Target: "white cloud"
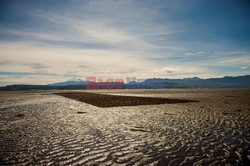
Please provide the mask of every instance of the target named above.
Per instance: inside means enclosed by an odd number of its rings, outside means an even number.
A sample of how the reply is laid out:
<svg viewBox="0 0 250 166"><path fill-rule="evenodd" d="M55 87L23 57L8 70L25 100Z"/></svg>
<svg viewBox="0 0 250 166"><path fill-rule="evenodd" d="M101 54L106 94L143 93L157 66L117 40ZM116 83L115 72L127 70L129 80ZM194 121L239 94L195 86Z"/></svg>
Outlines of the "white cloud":
<svg viewBox="0 0 250 166"><path fill-rule="evenodd" d="M191 75L205 76L206 75L208 70L207 69L202 67L184 65L184 64L182 65L168 65L167 67L155 68L153 71L153 73L159 76L164 77L175 78L179 78L180 76Z"/></svg>
<svg viewBox="0 0 250 166"><path fill-rule="evenodd" d="M242 66L239 68L243 70L249 68L245 66Z"/></svg>
<svg viewBox="0 0 250 166"><path fill-rule="evenodd" d="M164 68L161 69L162 72L169 73L178 73L179 71L180 70L176 69L164 67Z"/></svg>
<svg viewBox="0 0 250 166"><path fill-rule="evenodd" d="M121 52L113 50L99 49L76 49L64 47L56 47L54 48L46 46L28 43L4 42L6 43L1 42L0 45L1 50L0 55L2 62L9 62L0 66L0 70L3 72L15 72L19 71L26 72L39 72L59 74L66 74L93 75L97 74L96 71L111 71L117 74L121 73L128 74L126 71L133 73L136 71L142 72L156 64L147 60L141 58L135 54L130 52ZM99 72L99 74L109 74L106 72ZM80 67L84 64L85 68Z"/></svg>
<svg viewBox="0 0 250 166"><path fill-rule="evenodd" d="M199 55L209 53L207 52L200 51L198 52L188 52L183 55Z"/></svg>

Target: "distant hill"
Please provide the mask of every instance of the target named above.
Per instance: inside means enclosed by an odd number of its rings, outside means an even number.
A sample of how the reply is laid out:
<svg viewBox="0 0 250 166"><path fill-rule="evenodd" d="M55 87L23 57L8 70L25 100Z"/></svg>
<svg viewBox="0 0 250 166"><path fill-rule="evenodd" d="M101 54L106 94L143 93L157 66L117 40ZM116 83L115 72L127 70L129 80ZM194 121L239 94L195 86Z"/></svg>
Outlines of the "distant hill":
<svg viewBox="0 0 250 166"><path fill-rule="evenodd" d="M73 85L57 86L40 85L23 85L19 84L17 85L8 85L4 87L0 87L0 90L14 91L15 90L75 90L80 89L78 90L85 89L86 89L86 84L85 86L81 85Z"/></svg>
<svg viewBox="0 0 250 166"><path fill-rule="evenodd" d="M242 76L232 77L226 76L222 78L217 78L201 79L197 77L191 78L193 79L163 79L167 82L174 83L178 84L178 87L197 88L250 88L250 75L245 75L247 76Z"/></svg>
<svg viewBox="0 0 250 166"><path fill-rule="evenodd" d="M151 78L139 83L133 81L126 84L121 84L124 89L156 89L179 88L250 88L250 75L246 75L244 76L235 76L237 77L226 76L222 78L215 78L203 79L196 77L191 78L175 79ZM0 90L67 90L86 89L87 85L87 81L84 81L80 79L74 78L73 79L63 82L45 85L9 85L2 87L0 87ZM118 83L114 83L116 88ZM99 84L97 83L93 83L97 86ZM108 84L104 83L105 87Z"/></svg>

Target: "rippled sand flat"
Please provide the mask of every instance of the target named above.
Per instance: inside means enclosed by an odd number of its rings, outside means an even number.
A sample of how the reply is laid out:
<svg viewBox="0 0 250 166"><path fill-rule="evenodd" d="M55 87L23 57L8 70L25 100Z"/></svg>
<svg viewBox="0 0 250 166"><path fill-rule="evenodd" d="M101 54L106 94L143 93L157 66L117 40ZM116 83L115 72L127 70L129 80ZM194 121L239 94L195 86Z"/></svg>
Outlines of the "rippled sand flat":
<svg viewBox="0 0 250 166"><path fill-rule="evenodd" d="M56 95L57 91L0 92L0 165L95 165L213 165L246 165L250 159L250 89L230 89L196 90L190 89L186 90L117 90L89 91L87 92L113 95L151 97L199 101L195 102L149 105L145 105L114 107L99 107L75 100Z"/></svg>

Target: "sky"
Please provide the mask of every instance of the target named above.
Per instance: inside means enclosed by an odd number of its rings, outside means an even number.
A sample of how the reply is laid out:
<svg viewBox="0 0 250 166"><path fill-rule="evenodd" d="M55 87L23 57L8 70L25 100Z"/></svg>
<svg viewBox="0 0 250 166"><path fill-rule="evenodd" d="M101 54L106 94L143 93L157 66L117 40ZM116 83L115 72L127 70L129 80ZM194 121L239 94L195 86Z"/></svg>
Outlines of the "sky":
<svg viewBox="0 0 250 166"><path fill-rule="evenodd" d="M184 78L197 76L203 78L245 75L250 75L250 2L246 0L127 0L19 0L0 0L0 86L11 84L44 84L65 81L74 77L83 79L87 77L108 78L118 78L135 77L139 79L152 78Z"/></svg>

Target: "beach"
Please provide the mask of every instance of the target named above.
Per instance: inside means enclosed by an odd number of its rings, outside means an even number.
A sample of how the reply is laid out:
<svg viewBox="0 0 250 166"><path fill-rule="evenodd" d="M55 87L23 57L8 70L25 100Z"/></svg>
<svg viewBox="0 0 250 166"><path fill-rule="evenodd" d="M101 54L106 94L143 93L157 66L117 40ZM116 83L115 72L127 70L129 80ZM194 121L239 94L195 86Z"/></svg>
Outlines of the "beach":
<svg viewBox="0 0 250 166"><path fill-rule="evenodd" d="M250 89L196 89L132 90L105 90L59 91L0 91L0 165L126 165L243 165L250 163ZM92 94L94 98L81 100L71 94L82 94ZM121 95L121 100L112 105L102 103L109 103L113 100L117 100ZM106 95L111 98L107 101L103 99ZM123 104L128 99L132 101L127 104ZM146 99L141 103L142 97ZM178 102L165 102L167 101L180 101ZM68 96L63 96L66 92ZM137 97L135 102L133 97Z"/></svg>

